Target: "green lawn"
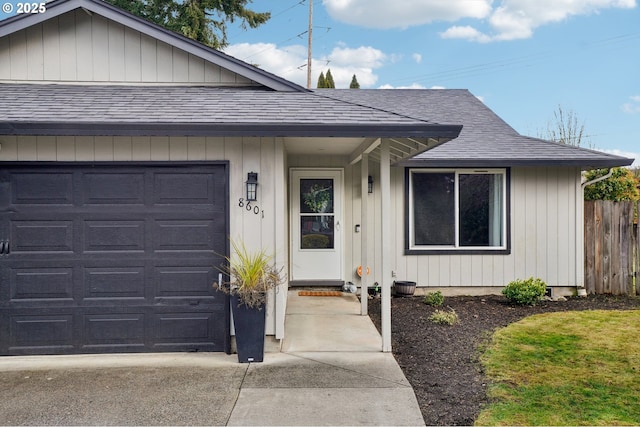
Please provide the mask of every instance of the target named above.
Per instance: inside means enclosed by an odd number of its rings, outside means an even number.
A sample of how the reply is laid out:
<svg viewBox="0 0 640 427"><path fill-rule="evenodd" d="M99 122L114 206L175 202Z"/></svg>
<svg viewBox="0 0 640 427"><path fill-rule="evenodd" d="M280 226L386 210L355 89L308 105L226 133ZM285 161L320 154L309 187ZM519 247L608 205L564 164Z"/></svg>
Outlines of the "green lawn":
<svg viewBox="0 0 640 427"><path fill-rule="evenodd" d="M493 402L479 415L476 425L640 425L640 310L624 311L577 311L543 314L529 317L498 331L480 359L490 381L489 395Z"/></svg>

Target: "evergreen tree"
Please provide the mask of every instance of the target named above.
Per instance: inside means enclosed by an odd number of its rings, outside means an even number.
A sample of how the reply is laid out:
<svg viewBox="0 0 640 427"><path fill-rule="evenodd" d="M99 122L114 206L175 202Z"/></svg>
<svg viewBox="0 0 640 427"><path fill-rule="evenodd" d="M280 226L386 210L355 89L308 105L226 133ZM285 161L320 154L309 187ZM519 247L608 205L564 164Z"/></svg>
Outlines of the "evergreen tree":
<svg viewBox="0 0 640 427"><path fill-rule="evenodd" d="M335 88L335 85L333 77L331 73L330 69L328 69L325 79L326 79L325 86L327 88Z"/></svg>
<svg viewBox="0 0 640 427"><path fill-rule="evenodd" d="M352 80L350 84L350 89L359 89L360 87L359 83L358 82L355 73L352 78Z"/></svg>
<svg viewBox="0 0 640 427"><path fill-rule="evenodd" d="M321 72L317 83L317 88L325 88L326 86L326 80L323 72Z"/></svg>
<svg viewBox="0 0 640 427"><path fill-rule="evenodd" d="M252 0L105 0L117 7L209 46L218 49L223 48L228 45L227 32L227 24L240 20L242 28L255 28L264 23L270 18L270 12L260 13L247 9L246 5Z"/></svg>

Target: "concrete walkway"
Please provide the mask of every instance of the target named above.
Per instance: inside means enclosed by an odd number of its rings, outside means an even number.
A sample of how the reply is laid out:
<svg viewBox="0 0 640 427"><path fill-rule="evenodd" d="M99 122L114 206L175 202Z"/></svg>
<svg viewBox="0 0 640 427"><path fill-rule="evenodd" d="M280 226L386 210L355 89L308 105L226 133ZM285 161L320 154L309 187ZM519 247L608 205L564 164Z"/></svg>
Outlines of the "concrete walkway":
<svg viewBox="0 0 640 427"><path fill-rule="evenodd" d="M0 357L0 425L424 425L415 395L392 355L380 352L381 339L369 317L359 315L359 302L355 296L346 294L340 297L299 297L296 291L289 291L286 324L287 335L280 353L266 353L264 363L239 364L235 355L204 353Z"/></svg>

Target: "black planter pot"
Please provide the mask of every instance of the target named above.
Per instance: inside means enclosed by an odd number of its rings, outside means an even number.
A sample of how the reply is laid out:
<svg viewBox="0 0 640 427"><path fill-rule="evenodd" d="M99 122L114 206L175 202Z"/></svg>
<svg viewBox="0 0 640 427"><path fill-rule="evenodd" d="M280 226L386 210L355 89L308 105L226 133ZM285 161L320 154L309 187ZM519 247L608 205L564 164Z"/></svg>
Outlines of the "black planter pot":
<svg viewBox="0 0 640 427"><path fill-rule="evenodd" d="M241 363L258 362L262 362L264 358L265 324L265 319L266 309L264 304L258 308L252 308L240 303L240 299L236 295L231 295L231 302L235 332L238 361Z"/></svg>
<svg viewBox="0 0 640 427"><path fill-rule="evenodd" d="M394 291L397 296L411 296L414 294L416 287L416 282L410 281L394 281Z"/></svg>

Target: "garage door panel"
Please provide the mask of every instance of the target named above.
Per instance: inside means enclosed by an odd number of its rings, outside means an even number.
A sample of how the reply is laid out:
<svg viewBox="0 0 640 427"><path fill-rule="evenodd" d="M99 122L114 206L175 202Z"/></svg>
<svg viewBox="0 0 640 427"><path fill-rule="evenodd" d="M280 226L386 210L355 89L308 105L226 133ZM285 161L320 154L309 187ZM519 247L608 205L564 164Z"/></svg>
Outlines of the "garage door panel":
<svg viewBox="0 0 640 427"><path fill-rule="evenodd" d="M85 268L84 273L84 299L119 299L123 298L134 299L144 299L145 295L145 266L139 266L135 267L127 266L120 267L101 267Z"/></svg>
<svg viewBox="0 0 640 427"><path fill-rule="evenodd" d="M14 268L10 269L10 295L11 300L20 300L24 301L31 300L73 300L73 268L69 267L51 267L49 268Z"/></svg>
<svg viewBox="0 0 640 427"><path fill-rule="evenodd" d="M73 177L72 173L62 173L48 172L46 173L14 173L11 179L12 187L11 185L12 202L17 205L47 204L66 205L73 205Z"/></svg>
<svg viewBox="0 0 640 427"><path fill-rule="evenodd" d="M16 315L10 317L10 347L15 350L30 348L41 348L42 351L52 350L56 347L73 347L73 314Z"/></svg>
<svg viewBox="0 0 640 427"><path fill-rule="evenodd" d="M212 174L204 174L164 173L156 173L155 177L154 194L154 204L188 204L193 205L201 204L210 205L214 203L213 178Z"/></svg>
<svg viewBox="0 0 640 427"><path fill-rule="evenodd" d="M95 204L134 205L145 205L144 194L145 177L143 173L89 173L83 175L82 200L82 204L87 205Z"/></svg>
<svg viewBox="0 0 640 427"><path fill-rule="evenodd" d="M214 251L219 244L219 240L216 240L218 228L213 220L201 221L203 220L179 221L175 220L173 221L157 221L154 223L155 229L153 235L157 237L154 240L154 250L160 251L175 250L183 251L197 250Z"/></svg>
<svg viewBox="0 0 640 427"><path fill-rule="evenodd" d="M229 305L227 296L214 290L212 286L228 247L227 164L190 165L76 164L59 166L22 164L5 167L0 178L2 210L0 214L0 232L11 239L11 255L0 257L0 281L9 285L0 288L0 354L52 354L161 351L229 351Z"/></svg>
<svg viewBox="0 0 640 427"><path fill-rule="evenodd" d="M220 295L217 293L212 293L214 279L216 273L212 265L203 265L199 266L182 266L178 267L174 266L156 266L154 281L156 285L156 298L198 298L215 299Z"/></svg>
<svg viewBox="0 0 640 427"><path fill-rule="evenodd" d="M83 320L83 348L113 347L134 346L143 348L145 345L145 317L144 313L126 313L124 314L90 314L85 316Z"/></svg>
<svg viewBox="0 0 640 427"><path fill-rule="evenodd" d="M11 250L14 254L22 253L46 252L50 253L61 252L73 252L74 248L74 230L72 221L21 221L19 220L10 222Z"/></svg>
<svg viewBox="0 0 640 427"><path fill-rule="evenodd" d="M156 315L157 320L156 325L156 331L155 335L159 343L168 342L176 343L177 342L191 342L207 340L210 336L210 324L213 321L210 313L199 313L186 312L180 313L160 314Z"/></svg>
<svg viewBox="0 0 640 427"><path fill-rule="evenodd" d="M84 224L84 250L89 252L94 251L137 251L142 252L145 248L145 226L144 221L86 221Z"/></svg>
<svg viewBox="0 0 640 427"><path fill-rule="evenodd" d="M202 348L202 346L211 347L218 345L223 341L223 337L217 336L214 332L216 331L215 324L219 319L211 312L194 313L185 311L176 313L162 313L156 314L153 324L155 325L154 336L154 348L160 351L170 351L177 346L184 348L191 348L195 349Z"/></svg>

